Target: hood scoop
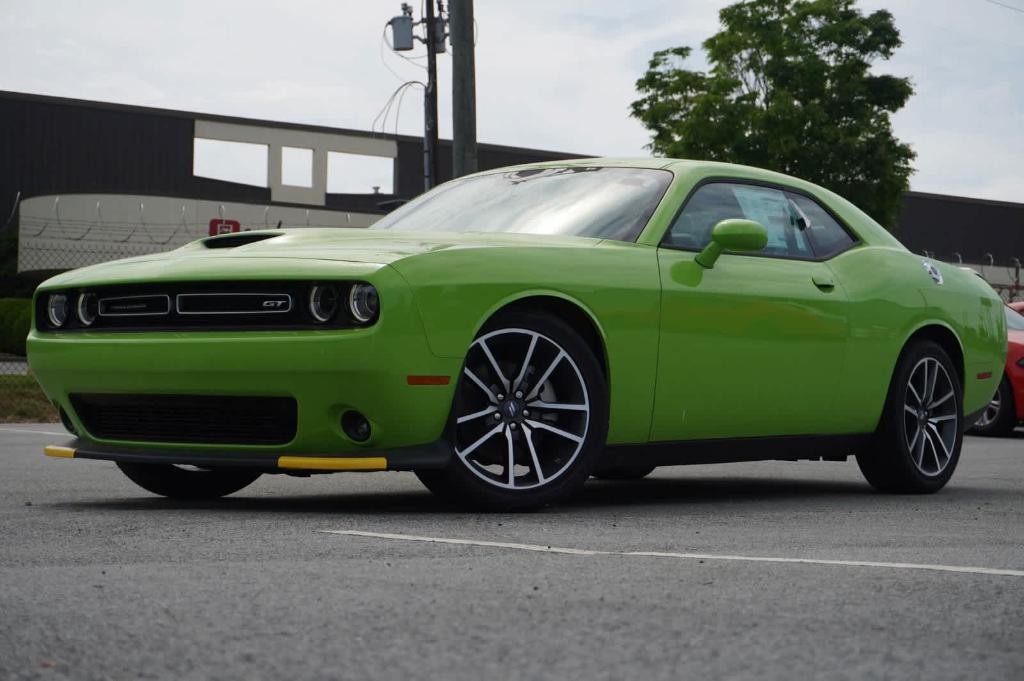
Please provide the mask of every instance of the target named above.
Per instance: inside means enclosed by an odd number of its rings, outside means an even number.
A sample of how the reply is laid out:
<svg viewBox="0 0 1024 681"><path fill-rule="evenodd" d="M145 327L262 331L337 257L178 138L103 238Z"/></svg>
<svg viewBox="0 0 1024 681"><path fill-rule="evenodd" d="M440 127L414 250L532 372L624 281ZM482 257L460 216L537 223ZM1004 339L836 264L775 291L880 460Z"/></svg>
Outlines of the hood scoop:
<svg viewBox="0 0 1024 681"><path fill-rule="evenodd" d="M253 233L240 233L228 235L212 237L201 241L206 248L212 249L233 248L250 244L281 236L281 234Z"/></svg>

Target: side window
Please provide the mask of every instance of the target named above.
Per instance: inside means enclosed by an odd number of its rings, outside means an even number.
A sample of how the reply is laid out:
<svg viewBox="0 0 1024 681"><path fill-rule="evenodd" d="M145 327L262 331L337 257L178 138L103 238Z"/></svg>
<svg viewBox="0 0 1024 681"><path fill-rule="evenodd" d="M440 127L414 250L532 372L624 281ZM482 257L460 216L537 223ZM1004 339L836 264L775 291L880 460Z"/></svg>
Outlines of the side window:
<svg viewBox="0 0 1024 681"><path fill-rule="evenodd" d="M790 198L804 219L804 231L810 238L816 257L827 258L846 250L855 243L853 238L825 209L812 199L798 194L788 194Z"/></svg>
<svg viewBox="0 0 1024 681"><path fill-rule="evenodd" d="M724 183L711 183L701 187L692 195L669 232L666 244L671 247L689 249L702 249L710 240L712 228L721 220L736 218L753 220L763 225L768 233L768 243L760 254L781 257L809 258L815 256L806 234L800 229L799 214L793 207L785 193L776 189L752 185Z"/></svg>

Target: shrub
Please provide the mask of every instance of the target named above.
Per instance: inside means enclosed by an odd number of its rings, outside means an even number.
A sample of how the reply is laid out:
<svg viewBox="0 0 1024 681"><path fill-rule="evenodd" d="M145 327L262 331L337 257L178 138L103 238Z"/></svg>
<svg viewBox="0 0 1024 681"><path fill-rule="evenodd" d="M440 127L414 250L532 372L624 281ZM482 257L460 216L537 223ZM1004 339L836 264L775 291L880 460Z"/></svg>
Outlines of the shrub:
<svg viewBox="0 0 1024 681"><path fill-rule="evenodd" d="M0 352L25 356L26 341L31 321L31 300L18 298L0 298Z"/></svg>

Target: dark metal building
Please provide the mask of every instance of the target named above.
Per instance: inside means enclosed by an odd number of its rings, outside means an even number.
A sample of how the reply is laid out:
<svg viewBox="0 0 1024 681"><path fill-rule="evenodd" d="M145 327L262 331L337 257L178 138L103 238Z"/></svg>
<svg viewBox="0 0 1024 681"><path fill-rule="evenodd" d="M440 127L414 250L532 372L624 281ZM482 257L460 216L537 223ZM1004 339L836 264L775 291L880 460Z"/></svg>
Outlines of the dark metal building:
<svg viewBox="0 0 1024 681"><path fill-rule="evenodd" d="M909 249L922 254L926 252L944 260L1005 265L1014 265L1014 257L1024 261L1024 204L918 192L905 193L898 225L895 234Z"/></svg>
<svg viewBox="0 0 1024 681"><path fill-rule="evenodd" d="M278 225L366 225L395 205L394 199L408 199L422 191L422 140L418 137L232 117L6 92L0 92L0 231L9 235L20 227L19 270L59 269L109 257L169 248L226 225L247 228ZM1012 266L1016 258L1024 259L1024 205L908 191L895 234L913 251L947 260ZM262 187L194 175L194 142L202 137L269 148L267 178ZM374 156L392 161L391 190L378 193L331 193L326 184L327 157L334 153ZM569 153L480 144L479 167L485 169L533 161L580 157ZM288 147L307 147L313 162L310 187L291 187L281 180L281 152ZM44 255L71 242L82 252L94 251L84 261L47 260ZM439 154L441 180L451 177L451 141L441 140ZM173 239L153 236L172 227L176 230Z"/></svg>
<svg viewBox="0 0 1024 681"><path fill-rule="evenodd" d="M325 209L376 213L387 212L378 205L394 198L410 198L422 192L422 138L337 128L267 121L0 91L0 203L5 219L20 192L21 199L47 194L96 193L141 194L264 204L289 202L272 202L271 189L193 176L193 145L198 121L303 133L319 133L371 140L394 141L394 191L389 194L326 194ZM478 150L481 170L522 163L580 156L561 152L481 144ZM438 153L441 181L451 178L451 140L441 140Z"/></svg>

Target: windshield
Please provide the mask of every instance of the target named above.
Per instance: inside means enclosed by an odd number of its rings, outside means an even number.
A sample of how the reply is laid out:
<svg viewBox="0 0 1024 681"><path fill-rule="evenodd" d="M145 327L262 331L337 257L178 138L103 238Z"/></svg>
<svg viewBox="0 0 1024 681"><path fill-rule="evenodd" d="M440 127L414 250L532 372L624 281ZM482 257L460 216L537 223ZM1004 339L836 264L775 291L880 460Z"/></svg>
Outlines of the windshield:
<svg viewBox="0 0 1024 681"><path fill-rule="evenodd" d="M1024 330L1024 316L1009 307L1004 308L1006 318L1007 328L1013 330Z"/></svg>
<svg viewBox="0 0 1024 681"><path fill-rule="evenodd" d="M653 169L600 167L560 167L556 168L536 168L487 174L448 182L424 194L373 224L370 229L390 229L414 232L492 232L570 235L626 241L634 241L653 213L672 179L671 172Z"/></svg>

